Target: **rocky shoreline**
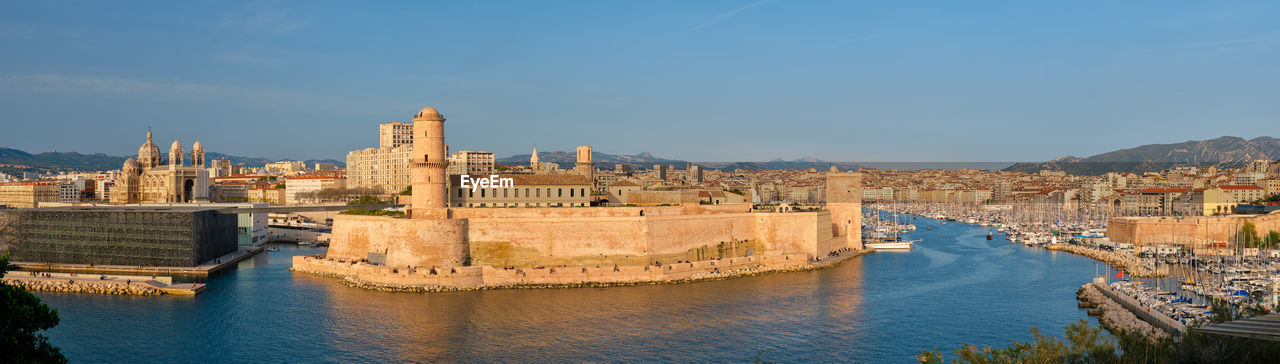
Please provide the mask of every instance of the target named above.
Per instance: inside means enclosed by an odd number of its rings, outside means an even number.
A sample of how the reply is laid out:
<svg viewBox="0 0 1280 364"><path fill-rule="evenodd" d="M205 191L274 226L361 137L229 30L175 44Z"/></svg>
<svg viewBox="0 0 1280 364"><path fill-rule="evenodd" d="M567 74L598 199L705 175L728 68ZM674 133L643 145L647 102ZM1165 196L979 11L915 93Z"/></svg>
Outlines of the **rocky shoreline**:
<svg viewBox="0 0 1280 364"><path fill-rule="evenodd" d="M1090 315L1096 315L1102 326L1113 332L1135 332L1152 339L1162 339L1170 336L1167 332L1144 321L1120 305L1104 295L1092 284L1084 284L1077 293L1077 299L1081 301L1080 308L1090 308Z"/></svg>
<svg viewBox="0 0 1280 364"><path fill-rule="evenodd" d="M150 296L167 294L162 290L143 284L127 284L115 282L96 282L61 280L23 280L11 278L5 278L4 283L19 287L29 291L57 292L68 293L85 293L115 295L137 295Z"/></svg>
<svg viewBox="0 0 1280 364"><path fill-rule="evenodd" d="M1130 258L1118 253L1105 251L1098 249L1068 244L1051 244L1044 247L1049 250L1063 251L1092 258L1093 259L1107 263L1112 266L1123 270L1125 273L1135 277L1146 278L1152 278L1169 276L1167 270L1161 271L1145 265L1140 264L1136 259Z"/></svg>

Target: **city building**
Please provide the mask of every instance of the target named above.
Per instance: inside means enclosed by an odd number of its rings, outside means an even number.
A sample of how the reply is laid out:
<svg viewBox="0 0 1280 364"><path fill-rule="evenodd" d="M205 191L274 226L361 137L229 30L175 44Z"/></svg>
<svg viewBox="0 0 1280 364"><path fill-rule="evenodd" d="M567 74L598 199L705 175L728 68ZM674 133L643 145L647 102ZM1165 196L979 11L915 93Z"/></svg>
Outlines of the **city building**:
<svg viewBox="0 0 1280 364"><path fill-rule="evenodd" d="M268 238L268 213L262 212L254 212L250 213L235 213L237 224L237 244L243 246L253 245L266 242ZM225 214L231 214L225 209L234 208L241 209L264 208L268 205L264 203L186 203L182 204L151 204L129 205L133 206L190 208L219 208Z"/></svg>
<svg viewBox="0 0 1280 364"><path fill-rule="evenodd" d="M47 181L25 181L23 182L16 182L0 183L0 205L9 208L35 208L41 203L59 202L61 188L58 183Z"/></svg>
<svg viewBox="0 0 1280 364"><path fill-rule="evenodd" d="M270 187L253 187L246 190L246 198L248 202L257 203L264 203L272 205L283 205L287 203L286 190L287 189Z"/></svg>
<svg viewBox="0 0 1280 364"><path fill-rule="evenodd" d="M704 180L703 170L701 166L694 164L690 164L687 170L686 183L693 184L698 184L703 182Z"/></svg>
<svg viewBox="0 0 1280 364"><path fill-rule="evenodd" d="M473 175L490 174L495 171L495 157L493 153L482 151L461 151L452 154L449 159L448 174L454 175L469 174Z"/></svg>
<svg viewBox="0 0 1280 364"><path fill-rule="evenodd" d="M314 166L313 170L319 172L326 172L337 171L340 169L336 164L332 163L328 163L316 162Z"/></svg>
<svg viewBox="0 0 1280 364"><path fill-rule="evenodd" d="M606 187L607 195L607 201L602 201L614 205L623 205L630 194L643 189L642 185L626 180L620 180Z"/></svg>
<svg viewBox="0 0 1280 364"><path fill-rule="evenodd" d="M152 133L148 130L146 142L140 147L137 160L130 158L125 161L119 178L115 181L115 186L111 198L111 203L122 204L207 201L209 188L209 170L205 168L205 159L204 150L199 140L193 144L191 165L186 164L185 155L179 142L175 140L170 147L168 165L161 165L160 150L152 141Z"/></svg>
<svg viewBox="0 0 1280 364"><path fill-rule="evenodd" d="M525 174L499 174L497 179L511 178L511 187L470 188L474 181L463 187L460 175L450 175L450 187L453 191L449 197L449 206L458 207L574 207L589 206L592 183L586 177L574 174L555 174L547 175Z"/></svg>
<svg viewBox="0 0 1280 364"><path fill-rule="evenodd" d="M413 141L412 122L387 122L379 125L379 148L398 148L412 145Z"/></svg>
<svg viewBox="0 0 1280 364"><path fill-rule="evenodd" d="M369 148L349 152L347 156L347 184L349 188L378 188L389 194L399 193L408 187L411 183L410 168L409 164L413 146L407 145L398 147L384 148Z"/></svg>
<svg viewBox="0 0 1280 364"><path fill-rule="evenodd" d="M4 211L14 230L15 238L11 244L12 259L17 262L36 263L191 267L237 251L237 217L233 214L220 214L212 207L174 206L113 206L109 207L54 207Z"/></svg>
<svg viewBox="0 0 1280 364"><path fill-rule="evenodd" d="M329 189L338 189L345 188L346 182L345 176L332 174L328 175L307 175L290 177L285 180L285 187L286 193L285 204L295 204L311 202L316 202L311 198L302 198L299 196L305 196L309 193L313 194L322 190Z"/></svg>
<svg viewBox="0 0 1280 364"><path fill-rule="evenodd" d="M271 174L294 174L306 172L307 168L305 162L297 161L280 161L276 162L268 163L264 165L264 169Z"/></svg>

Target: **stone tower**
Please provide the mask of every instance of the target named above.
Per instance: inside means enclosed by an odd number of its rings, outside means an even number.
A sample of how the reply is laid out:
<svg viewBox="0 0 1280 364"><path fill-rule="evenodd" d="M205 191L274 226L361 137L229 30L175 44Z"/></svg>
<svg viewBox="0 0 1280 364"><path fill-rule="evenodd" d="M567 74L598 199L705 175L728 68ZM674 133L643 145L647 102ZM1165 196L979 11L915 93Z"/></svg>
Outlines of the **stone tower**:
<svg viewBox="0 0 1280 364"><path fill-rule="evenodd" d="M832 225L832 231L835 236L846 236L846 247L853 249L863 249L861 238L861 175L857 173L832 171L827 173L826 181L827 207L831 213Z"/></svg>
<svg viewBox="0 0 1280 364"><path fill-rule="evenodd" d="M574 170L576 174L579 174L587 177L594 182L594 165L591 146L579 146L577 148L576 161Z"/></svg>
<svg viewBox="0 0 1280 364"><path fill-rule="evenodd" d="M413 119L413 149L414 153L411 157L411 174L412 194L410 212L411 218L447 218L446 174L447 162L443 131L444 119L434 107L424 107Z"/></svg>
<svg viewBox="0 0 1280 364"><path fill-rule="evenodd" d="M169 166L171 170L175 170L180 167L184 166L184 153L179 141L175 140L172 144L170 149L169 156Z"/></svg>
<svg viewBox="0 0 1280 364"><path fill-rule="evenodd" d="M192 166L201 167L202 169L205 165L205 154L202 145L198 140L193 144L191 156L192 162Z"/></svg>

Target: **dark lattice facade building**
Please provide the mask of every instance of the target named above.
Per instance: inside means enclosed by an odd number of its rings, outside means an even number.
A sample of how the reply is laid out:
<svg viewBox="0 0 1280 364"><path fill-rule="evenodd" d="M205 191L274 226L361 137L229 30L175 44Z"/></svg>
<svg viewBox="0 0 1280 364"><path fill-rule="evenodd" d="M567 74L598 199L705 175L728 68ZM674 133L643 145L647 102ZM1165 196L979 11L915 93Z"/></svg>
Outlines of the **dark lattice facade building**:
<svg viewBox="0 0 1280 364"><path fill-rule="evenodd" d="M12 210L1 212L9 215L12 261L33 263L119 265L142 265L192 267L233 252L237 249L237 218L235 214L222 214L209 207L156 207L124 206L120 207L64 207Z"/></svg>

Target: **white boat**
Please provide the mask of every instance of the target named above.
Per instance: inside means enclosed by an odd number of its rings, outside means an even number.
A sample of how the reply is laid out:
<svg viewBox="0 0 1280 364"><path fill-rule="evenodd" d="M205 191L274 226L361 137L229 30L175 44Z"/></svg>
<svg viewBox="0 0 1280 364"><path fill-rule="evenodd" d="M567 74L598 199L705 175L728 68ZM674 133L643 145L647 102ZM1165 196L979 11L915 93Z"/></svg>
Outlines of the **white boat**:
<svg viewBox="0 0 1280 364"><path fill-rule="evenodd" d="M888 241L872 243L865 243L866 248L877 250L910 250L913 244L919 240L913 241Z"/></svg>

